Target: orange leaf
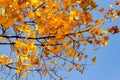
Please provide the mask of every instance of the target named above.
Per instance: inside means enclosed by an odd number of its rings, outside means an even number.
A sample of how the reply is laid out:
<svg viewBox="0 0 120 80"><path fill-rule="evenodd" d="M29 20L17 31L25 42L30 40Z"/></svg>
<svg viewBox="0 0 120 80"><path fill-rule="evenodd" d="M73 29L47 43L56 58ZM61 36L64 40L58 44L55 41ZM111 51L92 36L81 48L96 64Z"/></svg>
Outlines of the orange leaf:
<svg viewBox="0 0 120 80"><path fill-rule="evenodd" d="M43 74L44 77L46 77L47 71L44 71Z"/></svg>
<svg viewBox="0 0 120 80"><path fill-rule="evenodd" d="M78 60L81 61L82 61L82 56L80 56Z"/></svg>
<svg viewBox="0 0 120 80"><path fill-rule="evenodd" d="M69 69L73 69L73 66L71 65L68 66Z"/></svg>
<svg viewBox="0 0 120 80"><path fill-rule="evenodd" d="M116 4L115 2L116 5L120 5L120 1L116 0Z"/></svg>
<svg viewBox="0 0 120 80"><path fill-rule="evenodd" d="M85 55L84 57L85 59L88 58L88 55Z"/></svg>
<svg viewBox="0 0 120 80"><path fill-rule="evenodd" d="M30 11L28 14L29 18L34 18L34 12Z"/></svg>
<svg viewBox="0 0 120 80"><path fill-rule="evenodd" d="M63 78L60 78L60 80L63 80Z"/></svg>
<svg viewBox="0 0 120 80"><path fill-rule="evenodd" d="M4 26L5 26L6 29L10 28L11 25L15 22L16 18L12 18L7 22L6 22Z"/></svg>
<svg viewBox="0 0 120 80"><path fill-rule="evenodd" d="M98 10L101 14L102 13L104 12L104 8L102 8Z"/></svg>
<svg viewBox="0 0 120 80"><path fill-rule="evenodd" d="M96 61L96 57L93 57L92 60L93 63L97 62Z"/></svg>

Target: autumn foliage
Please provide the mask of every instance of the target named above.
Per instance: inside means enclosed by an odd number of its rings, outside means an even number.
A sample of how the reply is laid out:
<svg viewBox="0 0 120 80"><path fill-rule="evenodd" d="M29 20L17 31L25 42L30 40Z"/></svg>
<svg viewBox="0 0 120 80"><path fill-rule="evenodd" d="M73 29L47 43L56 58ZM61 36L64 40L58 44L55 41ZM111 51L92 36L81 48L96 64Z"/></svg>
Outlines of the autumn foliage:
<svg viewBox="0 0 120 80"><path fill-rule="evenodd" d="M104 7L102 8L98 8L98 4L93 0L0 0L0 45L8 45L10 50L9 54L2 53L2 55L0 55L0 65L3 70L7 68L8 70L13 71L7 76L12 75L11 79L20 80L18 79L26 77L30 74L34 74L32 73L37 72L42 76L47 77L45 76L50 76L50 78L59 80L63 80L65 78L58 74L58 72L61 68L67 72L69 72L74 69L75 70L81 73L83 73L87 65L86 60L91 59L91 62L95 63L96 61L96 56L90 57L89 58L89 53L87 54L83 52L86 50L86 45L95 45L90 49L94 50L98 50L97 49L102 46L106 46L109 40L109 33L114 34L119 33L120 31L118 25L110 26L106 27L108 28L103 28L102 25L107 23L106 22L106 21L110 21L111 23L118 19L120 15L120 10L114 8L113 6L120 6L120 2L116 0L117 1L113 4L109 4L109 9L107 11ZM98 19L93 18L97 15L93 15L94 12L96 12L102 16L101 18L96 18Z"/></svg>

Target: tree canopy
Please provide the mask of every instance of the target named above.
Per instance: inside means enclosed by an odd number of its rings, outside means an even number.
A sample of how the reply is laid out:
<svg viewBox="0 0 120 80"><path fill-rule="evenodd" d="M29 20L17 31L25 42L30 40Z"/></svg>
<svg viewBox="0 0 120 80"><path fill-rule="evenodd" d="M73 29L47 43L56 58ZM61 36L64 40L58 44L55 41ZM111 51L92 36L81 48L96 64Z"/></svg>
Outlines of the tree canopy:
<svg viewBox="0 0 120 80"><path fill-rule="evenodd" d="M42 80L42 76L46 77L47 76L55 80L62 80L65 78L62 76L60 76L59 71L62 70L69 72L72 70L75 70L81 73L83 73L86 67L89 63L95 63L96 61L96 56L90 57L89 58L90 53L87 54L83 51L87 50L86 46L93 45L92 50L96 50L98 49L102 46L106 46L109 40L109 34L116 34L120 32L118 25L110 26L106 28L101 26L105 24L106 24L107 21L111 22L111 23L118 19L120 15L120 9L115 9L114 6L120 6L120 1L116 0L114 4L109 4L109 8L107 11L103 6L102 8L98 8L99 3L98 5L94 0L0 0L0 44L0 48L3 48L1 47L6 45L10 46L7 48L5 48L10 50L9 54L4 53L0 54L0 66L1 72L7 69L7 77L10 77L11 80L15 79L16 80L23 78L23 79L33 73L36 72L41 75L40 76ZM98 13L97 14L103 16L100 18L95 18L94 12ZM88 60L86 59L91 59L91 62L85 62Z"/></svg>

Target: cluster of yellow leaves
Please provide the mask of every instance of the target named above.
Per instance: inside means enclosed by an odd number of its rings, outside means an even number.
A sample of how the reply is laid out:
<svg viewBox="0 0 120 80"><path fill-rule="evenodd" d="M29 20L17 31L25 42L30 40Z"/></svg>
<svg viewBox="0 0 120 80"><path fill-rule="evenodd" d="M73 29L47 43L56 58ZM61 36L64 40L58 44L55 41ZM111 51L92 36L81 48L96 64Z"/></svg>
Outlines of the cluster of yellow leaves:
<svg viewBox="0 0 120 80"><path fill-rule="evenodd" d="M75 54L77 53L75 53L73 48L69 48L67 51L68 55L68 57L75 57L76 55Z"/></svg>
<svg viewBox="0 0 120 80"><path fill-rule="evenodd" d="M103 29L98 26L96 26L92 28L89 30L90 35L91 34L96 34L94 33L99 32Z"/></svg>
<svg viewBox="0 0 120 80"><path fill-rule="evenodd" d="M18 73L21 78L28 75L26 73L30 72L29 71L29 67L24 61L24 63L20 60L18 60L16 64L16 68L18 68L14 71L17 73Z"/></svg>
<svg viewBox="0 0 120 80"><path fill-rule="evenodd" d="M15 43L16 43L15 46L15 51L18 50L25 53L25 54L29 54L31 52L37 52L37 49L35 43L34 45L34 41L27 43L25 43L19 40L16 40Z"/></svg>
<svg viewBox="0 0 120 80"><path fill-rule="evenodd" d="M102 46L106 46L108 42L109 38L108 36L107 36L109 31L108 30L104 30L99 26L94 26L96 27L92 27L89 31L89 34L92 34L93 38L97 40L94 41L89 43L98 44ZM95 50L95 48L91 49L94 50ZM104 36L103 37L103 35L104 35Z"/></svg>
<svg viewBox="0 0 120 80"><path fill-rule="evenodd" d="M40 62L38 57L34 54L30 54L33 53L37 53L38 52L37 49L36 44L35 46L34 41L30 41L29 43L25 43L20 40L16 40L15 42L15 46L13 47L15 47L14 52L18 53L16 55L16 57L18 60L16 64L16 73L20 73L21 75L20 76L22 77L27 76L26 72L29 72L29 68L30 68L36 65L39 66L40 66ZM19 51L19 53L16 52Z"/></svg>
<svg viewBox="0 0 120 80"><path fill-rule="evenodd" d="M25 56L25 54L19 54L19 58L17 59L19 59L16 63L16 68L15 72L19 74L20 74L20 76L21 78L28 75L28 73L32 72L30 70L30 68L36 66L34 65L39 66L40 66L40 62L38 56L37 58L35 54L31 54L28 58L28 56Z"/></svg>
<svg viewBox="0 0 120 80"><path fill-rule="evenodd" d="M21 31L22 32L30 32L31 31L31 27L29 25L25 24L22 26L17 26L19 25L15 26L17 30Z"/></svg>
<svg viewBox="0 0 120 80"><path fill-rule="evenodd" d="M27 59L24 58L25 59L20 58L22 59L19 59L16 64L16 73L21 73L25 74L26 72L30 72L29 69L30 68L33 66L37 65L40 66L39 58L37 58L35 54L31 54L28 58L27 56ZM23 54L22 58L23 57L24 56ZM22 54L21 53L21 55L22 55ZM27 74L26 75L27 77Z"/></svg>
<svg viewBox="0 0 120 80"><path fill-rule="evenodd" d="M14 42L14 49L13 49L16 54L17 61L16 64L16 73L19 73L21 77L27 76L26 72L28 72L31 67L44 65L40 62L40 55L38 58L37 54L41 55L41 53L38 53L38 47L36 46L40 46L41 49L43 49L42 58L44 57L45 59L52 55L57 55L61 53L60 57L66 56L63 59L65 60L66 58L75 59L77 58L78 61L83 61L84 59L88 59L88 55L83 54L82 56L82 53L77 53L77 49L82 48L79 46L90 44L88 43L95 45L106 46L109 39L108 35L107 37L108 32L112 33L114 34L119 32L119 30L117 26L113 26L113 27L107 30L103 30L101 27L102 24L104 24L106 19L112 18L113 21L117 19L120 14L120 10L114 10L116 11L109 10L105 16L105 18L101 19L94 20L94 16L91 11L96 9L97 5L95 1L93 0L0 0L0 23L2 28L1 29L5 30L9 29L13 30L15 34L20 36L16 36L16 40ZM6 64L4 65L11 63L11 59L10 61L7 56L1 56L0 61L1 64ZM81 64L78 64L74 65L70 65L67 67L71 70L75 67L76 69L80 69L82 65ZM57 61L52 62L54 63L49 63L49 66L53 65L57 66L59 62ZM102 8L98 10L98 12L103 13L105 13L105 10L106 9ZM46 76L48 72L46 71L48 70L43 70L43 75ZM91 59L94 64L96 61L96 57L95 57ZM120 1L116 1L116 5L120 5ZM83 48L82 51L86 51L86 48ZM91 49L96 50L96 47ZM113 8L112 4L110 8ZM87 35L83 33L87 32ZM65 52L67 54L62 54ZM54 57L57 58L59 57Z"/></svg>
<svg viewBox="0 0 120 80"><path fill-rule="evenodd" d="M0 58L0 64L7 65L13 62L13 61L8 58L8 56L2 55Z"/></svg>

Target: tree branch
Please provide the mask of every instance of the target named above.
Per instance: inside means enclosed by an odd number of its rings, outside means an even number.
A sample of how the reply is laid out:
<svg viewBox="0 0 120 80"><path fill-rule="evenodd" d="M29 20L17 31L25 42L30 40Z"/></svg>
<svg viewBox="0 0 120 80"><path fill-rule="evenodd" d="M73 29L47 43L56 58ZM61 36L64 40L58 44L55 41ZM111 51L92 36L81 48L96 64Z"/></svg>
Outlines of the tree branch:
<svg viewBox="0 0 120 80"><path fill-rule="evenodd" d="M14 35L16 36L11 36L7 35L9 36L5 35L0 35L0 37L9 38L14 38L27 39L38 39L36 40L41 39L42 39L55 38L56 36L57 35L49 36L39 37L33 38L35 37L28 37L18 36ZM86 30L74 33L66 34L62 36L66 36L73 35L79 33L87 32L91 29L88 29Z"/></svg>
<svg viewBox="0 0 120 80"><path fill-rule="evenodd" d="M46 3L42 3L42 4L38 6L38 7L33 10L33 12L34 12L45 4Z"/></svg>
<svg viewBox="0 0 120 80"><path fill-rule="evenodd" d="M15 45L17 43L13 42L0 42L0 45ZM45 46L47 45L41 44L35 44L33 45L40 46ZM48 45L54 46L59 45L63 45L61 44L50 44Z"/></svg>

